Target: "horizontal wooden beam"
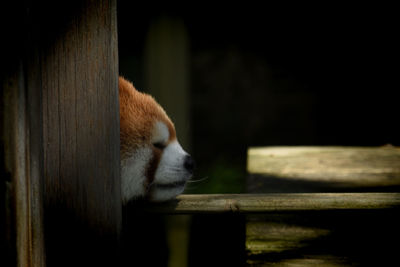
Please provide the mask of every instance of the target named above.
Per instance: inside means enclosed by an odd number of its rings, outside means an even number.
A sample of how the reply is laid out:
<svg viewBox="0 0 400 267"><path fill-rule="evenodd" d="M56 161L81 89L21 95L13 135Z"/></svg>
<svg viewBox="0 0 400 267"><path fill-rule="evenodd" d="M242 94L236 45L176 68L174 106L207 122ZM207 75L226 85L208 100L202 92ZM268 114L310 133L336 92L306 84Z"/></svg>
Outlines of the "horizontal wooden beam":
<svg viewBox="0 0 400 267"><path fill-rule="evenodd" d="M301 192L305 193L318 192L360 192L365 191L386 192L390 191L397 192L400 185L400 148L391 146L378 147L294 147L267 147L249 148L248 153L247 169L249 174L247 181L247 191L253 193L284 193Z"/></svg>
<svg viewBox="0 0 400 267"><path fill-rule="evenodd" d="M139 209L151 213L178 214L207 214L230 213L243 213L241 214L301 211L317 211L340 210L366 210L381 209L400 208L400 193L294 193L292 194L210 194L188 195L180 195L175 200L164 203L148 203L140 206Z"/></svg>

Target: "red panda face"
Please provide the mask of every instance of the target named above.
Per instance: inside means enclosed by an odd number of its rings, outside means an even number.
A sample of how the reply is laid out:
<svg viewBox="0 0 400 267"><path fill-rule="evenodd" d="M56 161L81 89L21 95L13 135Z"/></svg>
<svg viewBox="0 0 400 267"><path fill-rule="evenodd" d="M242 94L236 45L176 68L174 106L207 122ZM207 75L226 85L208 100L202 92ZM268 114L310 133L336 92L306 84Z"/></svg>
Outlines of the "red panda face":
<svg viewBox="0 0 400 267"><path fill-rule="evenodd" d="M120 77L119 82L120 118L121 160L121 181L123 202L126 203L132 199L144 197L154 201L164 201L173 198L183 192L186 183L192 175L194 166L194 162L190 155L184 151L177 140L174 125L159 104L149 95L138 92L131 83Z"/></svg>

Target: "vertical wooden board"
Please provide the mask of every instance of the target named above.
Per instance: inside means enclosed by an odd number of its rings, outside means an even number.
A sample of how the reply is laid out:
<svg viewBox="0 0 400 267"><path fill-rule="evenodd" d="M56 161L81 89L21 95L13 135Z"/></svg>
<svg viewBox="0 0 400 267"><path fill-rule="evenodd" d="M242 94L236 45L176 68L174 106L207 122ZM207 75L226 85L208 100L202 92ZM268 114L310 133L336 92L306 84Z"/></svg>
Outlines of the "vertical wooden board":
<svg viewBox="0 0 400 267"><path fill-rule="evenodd" d="M33 41L32 37L34 36L29 19L30 3L17 1L17 3L7 1L3 6L5 11L0 27L4 26L3 36L9 36L6 48L1 51L0 76L0 85L4 99L2 109L4 116L2 121L3 125L1 132L4 144L4 160L7 178L0 182L5 182L5 206L6 238L7 246L1 251L6 253L5 257L1 257L3 266L45 266L44 255L42 212L42 155L42 122L40 74L38 50L38 44Z"/></svg>
<svg viewBox="0 0 400 267"><path fill-rule="evenodd" d="M17 266L28 266L29 262L29 204L28 199L29 185L27 184L28 170L29 165L27 163L28 144L27 140L28 136L26 106L26 100L23 80L22 61L19 70L12 74L8 75L3 84L5 105L4 110L5 115L3 136L5 143L5 166L11 177L9 190L10 196L8 206L10 210L8 216L12 217L10 221L12 225L8 230L13 235L9 237L10 245L16 246L16 250L10 251L15 258L5 259Z"/></svg>
<svg viewBox="0 0 400 267"><path fill-rule="evenodd" d="M8 245L4 250L7 254L3 263L7 265L26 266L44 266L44 254L42 212L42 136L41 121L41 109L40 88L37 77L39 72L31 65L37 65L37 56L28 56L24 62L21 57L14 57L19 67L5 75L2 87L4 99L4 112L2 137L4 142L5 169L9 178L2 180L6 186L4 206L7 212L5 220L7 228L6 236ZM29 50L34 51L33 46Z"/></svg>
<svg viewBox="0 0 400 267"><path fill-rule="evenodd" d="M62 2L55 12L60 12L60 20L54 22L41 19L41 25L50 29L55 26L47 27L47 23L55 23L57 32L44 31L41 55L43 115L44 163L44 206L47 264L51 266L85 264L110 265L116 260L121 224L119 137L118 70L116 24L116 0L84 1ZM64 11L62 6L72 5Z"/></svg>

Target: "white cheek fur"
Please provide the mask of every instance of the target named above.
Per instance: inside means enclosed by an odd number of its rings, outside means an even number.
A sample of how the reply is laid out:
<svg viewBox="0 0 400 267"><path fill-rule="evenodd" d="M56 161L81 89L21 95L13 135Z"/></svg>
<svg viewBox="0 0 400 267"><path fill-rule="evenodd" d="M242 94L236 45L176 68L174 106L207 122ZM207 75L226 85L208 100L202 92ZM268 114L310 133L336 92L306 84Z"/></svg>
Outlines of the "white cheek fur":
<svg viewBox="0 0 400 267"><path fill-rule="evenodd" d="M146 178L146 168L148 163L151 159L153 155L151 149L147 147L143 147L136 150L134 154L127 158L121 161L121 187L122 199L123 203L127 203L129 200L143 196L146 194L145 184Z"/></svg>
<svg viewBox="0 0 400 267"><path fill-rule="evenodd" d="M150 199L154 201L164 201L175 197L183 192L184 188L184 182L191 178L191 174L186 171L184 167L184 162L185 158L188 154L183 150L179 143L176 141L171 143L164 149L155 173L152 189L150 195ZM147 196L146 182L148 182L146 175L149 162L153 159L153 150L148 147L143 147L138 149L129 157L121 161L121 190L123 203L126 204L129 200ZM163 186L173 184L177 183L181 184L177 186Z"/></svg>
<svg viewBox="0 0 400 267"><path fill-rule="evenodd" d="M184 167L184 162L185 158L188 154L185 152L177 141L171 143L165 148L161 158L157 169L155 174L151 196L151 201L163 201L171 199L182 193L185 187L184 183L191 178L191 173L187 172Z"/></svg>
<svg viewBox="0 0 400 267"><path fill-rule="evenodd" d="M169 131L165 123L159 121L157 122L156 122L153 129L152 138L152 142L154 143L158 142L165 143L169 138Z"/></svg>
<svg viewBox="0 0 400 267"><path fill-rule="evenodd" d="M164 184L172 183L176 181L181 181L183 177L180 177L184 171L183 166L184 159L187 154L182 148L179 143L176 141L171 143L165 148L159 163L157 170L155 174L155 183Z"/></svg>

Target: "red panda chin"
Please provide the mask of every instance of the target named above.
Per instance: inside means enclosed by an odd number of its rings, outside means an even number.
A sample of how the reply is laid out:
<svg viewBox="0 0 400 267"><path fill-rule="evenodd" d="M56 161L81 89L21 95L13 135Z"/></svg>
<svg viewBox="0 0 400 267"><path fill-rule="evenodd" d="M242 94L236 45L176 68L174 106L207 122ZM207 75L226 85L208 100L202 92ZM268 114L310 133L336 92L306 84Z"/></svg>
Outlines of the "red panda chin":
<svg viewBox="0 0 400 267"><path fill-rule="evenodd" d="M148 197L149 200L153 202L162 202L167 201L174 198L184 192L186 182L185 182L180 185L173 184L165 185L155 185L152 190Z"/></svg>

